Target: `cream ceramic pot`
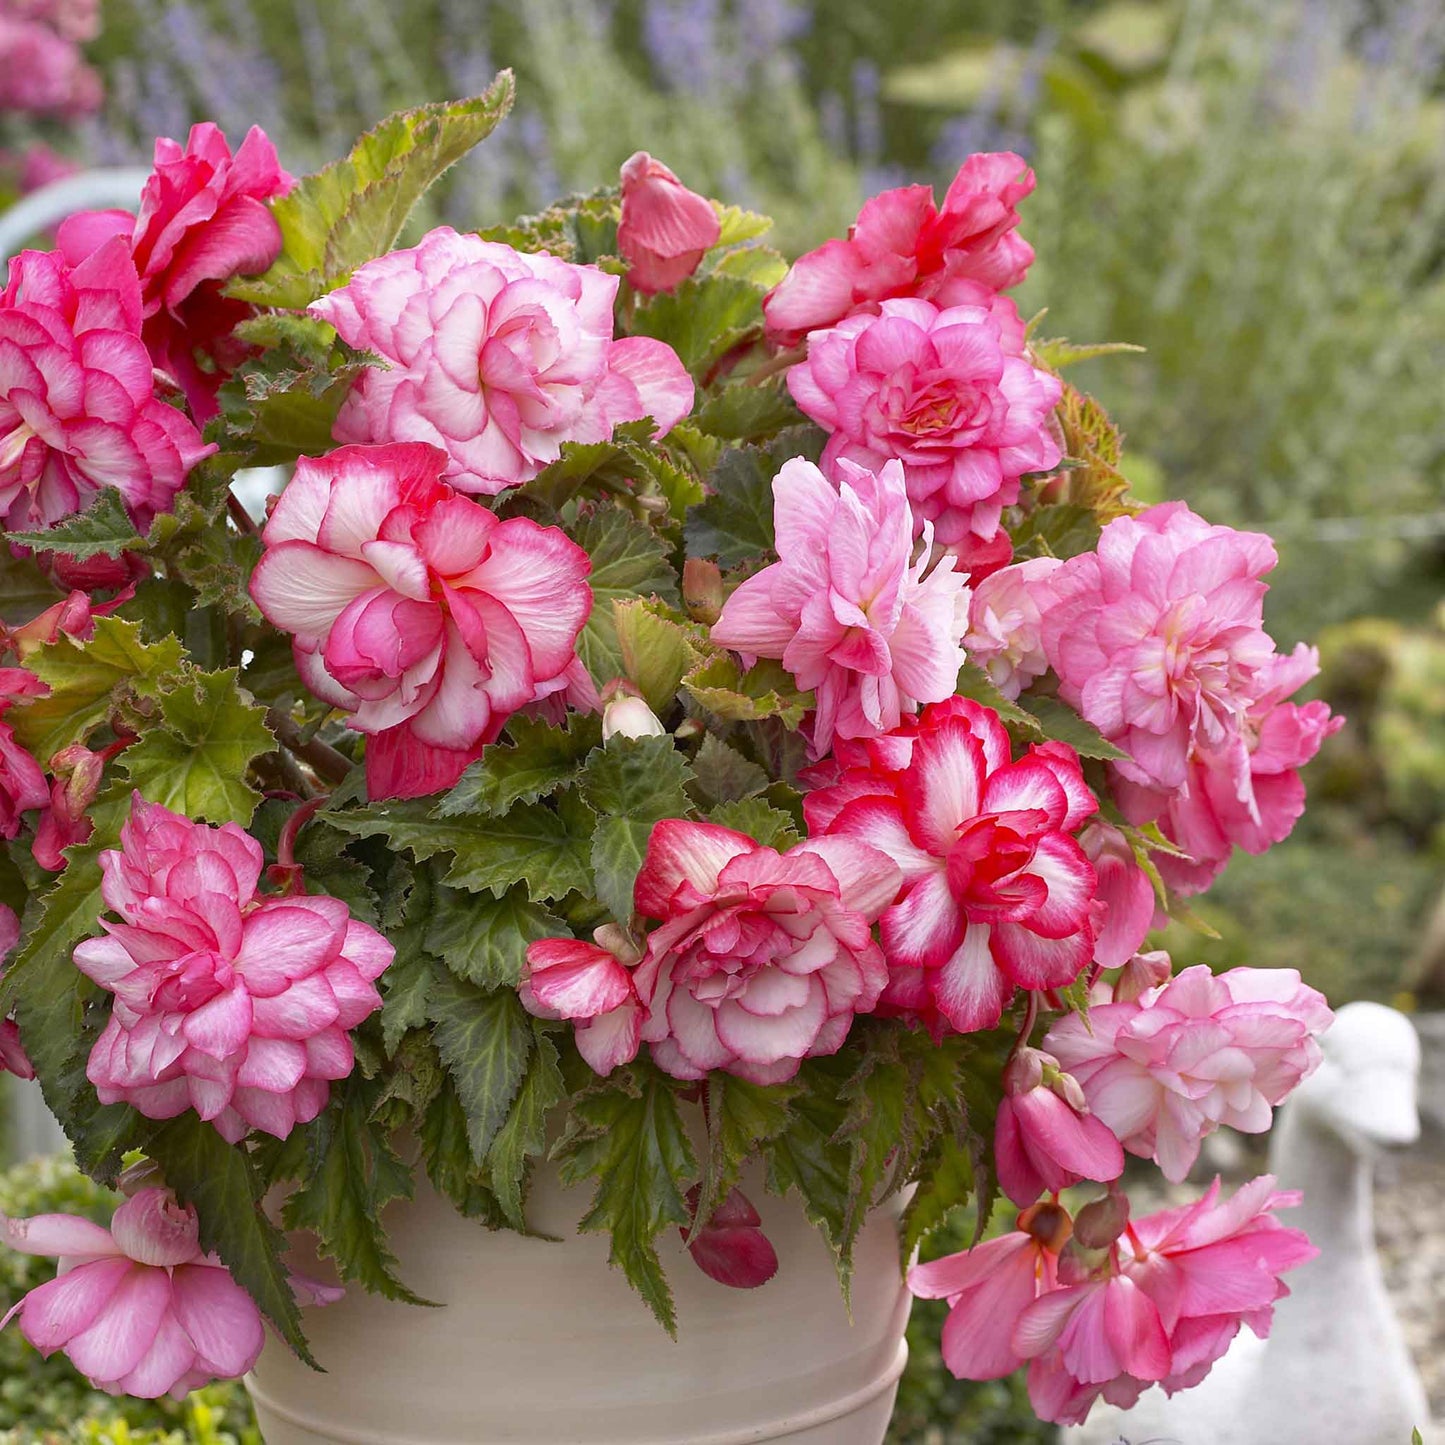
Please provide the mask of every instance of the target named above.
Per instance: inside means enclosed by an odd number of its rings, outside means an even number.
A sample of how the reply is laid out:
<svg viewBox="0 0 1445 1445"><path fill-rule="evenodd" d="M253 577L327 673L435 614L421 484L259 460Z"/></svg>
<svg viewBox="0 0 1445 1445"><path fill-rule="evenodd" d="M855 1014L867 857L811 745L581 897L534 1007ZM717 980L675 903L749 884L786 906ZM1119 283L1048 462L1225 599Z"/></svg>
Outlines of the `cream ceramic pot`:
<svg viewBox="0 0 1445 1445"><path fill-rule="evenodd" d="M674 1230L658 1243L677 1306L678 1339L670 1340L607 1258L607 1236L574 1232L590 1191L565 1190L547 1169L539 1172L530 1199L529 1222L561 1243L487 1230L460 1217L421 1180L417 1200L389 1208L387 1222L402 1277L413 1290L445 1308L408 1307L354 1289L337 1306L305 1311L304 1323L314 1354L328 1373L314 1374L272 1338L248 1383L266 1445L678 1445L882 1445L907 1351L903 1336L910 1303L901 1278L896 1212L876 1210L857 1242L850 1323L829 1253L795 1198L774 1199L754 1176L743 1180L781 1261L777 1276L760 1290L738 1291L716 1284L695 1267Z"/></svg>

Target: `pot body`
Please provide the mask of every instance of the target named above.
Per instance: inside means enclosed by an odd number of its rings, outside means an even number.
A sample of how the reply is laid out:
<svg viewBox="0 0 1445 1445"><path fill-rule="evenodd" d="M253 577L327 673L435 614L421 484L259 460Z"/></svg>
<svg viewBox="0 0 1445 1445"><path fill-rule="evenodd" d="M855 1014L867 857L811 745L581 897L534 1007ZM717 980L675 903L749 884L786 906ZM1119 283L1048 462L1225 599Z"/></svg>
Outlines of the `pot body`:
<svg viewBox="0 0 1445 1445"><path fill-rule="evenodd" d="M901 1275L896 1210L876 1210L857 1240L850 1321L830 1253L796 1201L766 1195L758 1176L743 1179L781 1262L775 1279L755 1291L717 1285L694 1265L674 1229L658 1241L676 1303L679 1338L671 1341L608 1258L607 1236L575 1233L591 1190L565 1190L550 1169L539 1169L528 1201L531 1227L557 1241L486 1230L456 1214L421 1178L416 1200L390 1207L386 1221L402 1277L416 1293L445 1307L418 1309L354 1289L337 1305L305 1311L304 1324L315 1356L327 1373L315 1374L271 1338L248 1383L266 1445L746 1445L882 1445L907 1351L903 1336L910 1303Z"/></svg>

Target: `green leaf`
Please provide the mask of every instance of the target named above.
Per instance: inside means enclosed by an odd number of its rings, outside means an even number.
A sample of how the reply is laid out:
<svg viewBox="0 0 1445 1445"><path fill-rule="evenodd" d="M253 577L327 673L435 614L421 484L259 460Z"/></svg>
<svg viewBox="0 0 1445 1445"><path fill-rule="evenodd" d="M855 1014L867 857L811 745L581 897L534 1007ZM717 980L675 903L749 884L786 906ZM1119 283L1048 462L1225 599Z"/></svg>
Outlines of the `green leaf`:
<svg viewBox="0 0 1445 1445"><path fill-rule="evenodd" d="M891 1031L863 1053L859 1067L839 1093L847 1109L836 1136L849 1147L849 1194L842 1235L847 1242L855 1241L869 1211L881 1196L885 1180L889 1179L907 1128L910 1132L914 1124L910 1107L911 1083L907 1067L899 1057L896 1031Z"/></svg>
<svg viewBox="0 0 1445 1445"><path fill-rule="evenodd" d="M755 1157L761 1145L783 1133L791 1119L790 1106L800 1087L796 1082L762 1086L716 1070L707 1079L708 1154L705 1161L704 1178L692 1232L709 1220L714 1210L738 1180L745 1164Z"/></svg>
<svg viewBox="0 0 1445 1445"><path fill-rule="evenodd" d="M483 1166L525 1077L535 1045L530 1019L512 988L488 993L466 981L443 973L432 989L428 1013L433 1023L433 1039L455 1085L467 1119L467 1137L473 1163Z"/></svg>
<svg viewBox="0 0 1445 1445"><path fill-rule="evenodd" d="M723 721L749 721L777 717L789 728L797 729L812 702L812 695L799 692L791 677L778 663L764 658L745 673L741 672L737 661L731 653L719 652L696 667L684 681L684 688L696 702Z"/></svg>
<svg viewBox="0 0 1445 1445"><path fill-rule="evenodd" d="M8 548L0 547L0 620L11 626L21 625L37 616L65 595L38 569L33 560L14 556Z"/></svg>
<svg viewBox="0 0 1445 1445"><path fill-rule="evenodd" d="M996 686L980 666L966 661L959 672L955 690L956 694L976 701L996 712L1004 723L1021 727L1039 739L1044 737L1040 721L1019 704L1008 699Z"/></svg>
<svg viewBox="0 0 1445 1445"><path fill-rule="evenodd" d="M918 1244L943 1225L953 1210L971 1198L975 1182L974 1159L966 1145L950 1134L941 1134L925 1158L918 1186L905 1209L903 1237L903 1255L909 1257Z"/></svg>
<svg viewBox="0 0 1445 1445"><path fill-rule="evenodd" d="M411 875L412 883L405 896L400 925L388 926L387 935L395 949L395 955L378 982L384 1001L380 1014L384 1048L393 1057L403 1037L411 1029L422 1027L427 1022L432 989L440 973L439 965L425 947L436 894L442 890L434 887L424 867ZM399 872L404 871L404 864L397 860L395 866Z"/></svg>
<svg viewBox="0 0 1445 1445"><path fill-rule="evenodd" d="M558 1054L541 1021L532 1020L534 1047L522 1084L505 1121L494 1140L488 1158L491 1184L506 1218L514 1229L526 1231L521 1185L528 1159L541 1156L546 1146L546 1124L548 1112L567 1097L567 1089L558 1061Z"/></svg>
<svg viewBox="0 0 1445 1445"><path fill-rule="evenodd" d="M437 807L444 818L464 814L496 815L504 813L517 802L534 802L576 778L583 759L601 740L601 726L598 717L572 713L563 728L539 720L513 716L506 729L510 742L489 744Z"/></svg>
<svg viewBox="0 0 1445 1445"><path fill-rule="evenodd" d="M444 961L451 973L485 988L515 988L520 981L527 945L543 938L568 936L567 925L536 903L528 902L525 891L516 886L499 898L481 898L446 887L437 888L425 937L426 949Z"/></svg>
<svg viewBox="0 0 1445 1445"><path fill-rule="evenodd" d="M102 487L91 506L46 531L8 533L10 543L47 551L61 552L80 559L103 555L116 556L125 551L145 550L145 541L138 534L119 492L112 487Z"/></svg>
<svg viewBox="0 0 1445 1445"><path fill-rule="evenodd" d="M713 274L744 278L767 290L777 285L787 274L789 267L787 259L779 252L769 247L752 246L736 249L720 257L713 269Z"/></svg>
<svg viewBox="0 0 1445 1445"><path fill-rule="evenodd" d="M243 363L218 391L227 444L245 452L250 465L270 465L288 462L304 455L319 456L335 444L331 441L335 420L356 379L372 364L364 357L310 362L289 351L270 350Z"/></svg>
<svg viewBox="0 0 1445 1445"><path fill-rule="evenodd" d="M1100 732L1066 704L1054 697L1027 695L1024 700L1027 709L1036 719L1046 738L1066 743L1083 757L1105 760L1128 760L1128 754L1104 738Z"/></svg>
<svg viewBox="0 0 1445 1445"><path fill-rule="evenodd" d="M835 1061L813 1060L804 1062L800 1094L793 1100L788 1127L766 1143L762 1151L767 1159L767 1188L781 1197L795 1190L810 1221L817 1227L837 1257L838 1272L846 1290L851 1263L847 1248L847 1224L849 1207L850 1149L836 1138L846 1116L838 1091L845 1078L840 1076Z"/></svg>
<svg viewBox="0 0 1445 1445"><path fill-rule="evenodd" d="M711 477L712 494L702 504L689 509L685 532L689 556L716 557L722 566L734 566L768 559L773 552L775 539L773 512L772 469L767 465L765 454L754 448L736 448L725 453Z"/></svg>
<svg viewBox="0 0 1445 1445"><path fill-rule="evenodd" d="M1041 504L1028 512L1012 530L1016 558L1025 559L1042 556L1066 559L1097 547L1100 533L1100 517L1092 507L1072 502Z"/></svg>
<svg viewBox="0 0 1445 1445"><path fill-rule="evenodd" d="M433 1186L466 1218L476 1220L491 1228L500 1228L505 1222L499 1203L485 1182L485 1173L472 1162L468 1144L466 1115L454 1085L448 1080L428 1107L420 1133L426 1172Z"/></svg>
<svg viewBox="0 0 1445 1445"><path fill-rule="evenodd" d="M760 335L763 327L762 301L766 288L748 279L715 272L690 276L669 293L658 294L637 309L632 326L634 334L653 337L669 344L700 382L723 355L749 337Z"/></svg>
<svg viewBox="0 0 1445 1445"><path fill-rule="evenodd" d="M1116 342L1088 344L1075 344L1063 339L1030 339L1030 349L1037 364L1056 372L1081 362L1111 355L1131 353L1144 353L1147 348L1132 343Z"/></svg>
<svg viewBox="0 0 1445 1445"><path fill-rule="evenodd" d="M613 602L614 624L618 641L624 675L632 682L655 713L664 716L673 706L684 675L698 660L687 627L665 614L657 603L634 599Z"/></svg>
<svg viewBox="0 0 1445 1445"><path fill-rule="evenodd" d="M438 102L396 113L359 139L348 156L301 180L289 194L271 204L283 236L283 252L263 275L232 282L227 294L256 304L300 310L324 292L344 283L355 267L392 249L417 201L442 174L494 129L512 105L514 86L510 71L503 71L484 95L464 100Z"/></svg>
<svg viewBox="0 0 1445 1445"><path fill-rule="evenodd" d="M618 921L627 924L633 916L633 889L654 824L664 818L685 816L691 806L685 790L692 771L669 735L632 739L617 735L590 754L581 783L582 795L598 816L590 854L596 877L596 895Z"/></svg>
<svg viewBox="0 0 1445 1445"><path fill-rule="evenodd" d="M762 798L748 798L719 805L708 814L710 821L748 835L766 846L785 851L802 841L791 815L773 807Z"/></svg>
<svg viewBox="0 0 1445 1445"><path fill-rule="evenodd" d="M702 431L723 439L746 442L762 440L789 426L797 425L802 420L798 408L784 389L775 385L753 386L738 384L729 387L705 403L694 416L693 421Z"/></svg>
<svg viewBox="0 0 1445 1445"><path fill-rule="evenodd" d="M714 249L729 248L760 237L772 229L774 223L770 217L731 205L719 206L720 224L720 235Z"/></svg>
<svg viewBox="0 0 1445 1445"><path fill-rule="evenodd" d="M762 792L770 785L770 779L766 770L746 758L734 748L723 742L715 734L707 733L692 764L694 775L693 789L706 802L715 804L737 802Z"/></svg>
<svg viewBox="0 0 1445 1445"><path fill-rule="evenodd" d="M687 1227L692 1217L682 1193L696 1176L696 1159L678 1110L675 1087L654 1069L637 1063L624 1075L615 1075L591 1093L575 1098L569 1129L554 1151L564 1185L578 1185L591 1178L598 1181L592 1204L580 1222L581 1231L610 1233L610 1263L621 1268L669 1334L676 1335L676 1320L672 1297L654 1244L668 1226Z"/></svg>

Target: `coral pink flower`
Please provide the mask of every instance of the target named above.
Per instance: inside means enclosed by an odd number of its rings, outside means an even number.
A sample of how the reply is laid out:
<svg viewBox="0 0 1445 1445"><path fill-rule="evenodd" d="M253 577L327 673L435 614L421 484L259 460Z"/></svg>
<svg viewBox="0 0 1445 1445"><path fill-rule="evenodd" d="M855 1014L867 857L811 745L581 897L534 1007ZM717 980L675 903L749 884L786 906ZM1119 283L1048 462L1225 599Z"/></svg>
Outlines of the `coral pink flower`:
<svg viewBox="0 0 1445 1445"><path fill-rule="evenodd" d="M1156 897L1152 882L1138 863L1127 840L1114 826L1099 817L1089 824L1079 836L1079 841L1094 868L1097 880L1096 897L1108 908L1095 945L1095 961L1103 968L1123 967L1136 954L1153 924L1156 908Z"/></svg>
<svg viewBox="0 0 1445 1445"><path fill-rule="evenodd" d="M571 1019L578 1050L595 1072L604 1076L636 1056L646 1011L639 1000L630 970L609 948L573 938L542 939L527 945L526 967L519 991L523 1005L537 1017Z"/></svg>
<svg viewBox="0 0 1445 1445"><path fill-rule="evenodd" d="M940 211L929 187L920 185L886 191L866 202L846 240L832 240L799 259L763 303L769 334L782 344L794 344L808 333L831 326L846 317L892 297L922 297L945 307L957 304L960 294L972 297L977 286L1000 291L1022 283L1034 252L1018 233L1017 204L1034 189L1034 175L1019 156L1011 153L988 153L969 156L953 180Z"/></svg>
<svg viewBox="0 0 1445 1445"><path fill-rule="evenodd" d="M1057 1059L1026 1046L1017 1050L1004 1070L1004 1095L996 1118L995 1157L1000 1188L1015 1204L1025 1208L1045 1193L1057 1193L1083 1180L1106 1182L1118 1178L1124 1167L1124 1155L1118 1140L1100 1120L1091 1115L1078 1083L1060 1070Z"/></svg>
<svg viewBox="0 0 1445 1445"><path fill-rule="evenodd" d="M696 271L706 251L719 242L721 220L711 201L685 187L670 169L643 151L636 152L624 163L621 173L621 209L617 245L628 266L628 281L635 290L647 294L670 291Z"/></svg>
<svg viewBox="0 0 1445 1445"><path fill-rule="evenodd" d="M730 1190L687 1247L696 1265L712 1279L731 1288L748 1289L760 1287L777 1273L779 1263L776 1251L760 1227L761 1217L752 1203L738 1188ZM688 1204L695 1214L701 1195L701 1185L695 1185L688 1193ZM679 1231L686 1242L689 1230Z"/></svg>
<svg viewBox="0 0 1445 1445"><path fill-rule="evenodd" d="M203 422L217 414L216 393L220 385L251 349L231 336L236 324L254 313L251 305L223 297L220 287L231 278L265 271L279 255L283 238L267 202L290 191L294 179L281 167L274 145L261 129L253 126L234 155L222 131L212 123L193 125L184 149L175 141L162 137L155 141L154 170L143 189L138 215L117 211L83 213L63 223L57 238L72 263L88 255L108 237L119 235L130 245L141 280L145 321L143 335L157 366L179 382L197 419ZM208 368L197 364L198 352L210 359Z"/></svg>
<svg viewBox="0 0 1445 1445"><path fill-rule="evenodd" d="M141 308L137 274L124 244L114 239L72 271L55 254L28 251L11 260L8 285L0 299L0 524L11 530L47 527L84 508L107 486L117 488L138 525L145 528L156 512L167 510L190 469L216 447L204 445L191 421L155 396L152 361L140 336Z"/></svg>
<svg viewBox="0 0 1445 1445"><path fill-rule="evenodd" d="M447 458L437 449L416 443L339 449L320 459L302 459L264 529L265 552L251 579L252 596L271 623L295 636L295 660L305 682L318 697L350 712L349 726L367 735L367 789L373 798L422 795L451 785L516 710L569 685L576 641L592 607L588 555L560 530L519 517L505 520L439 481Z"/></svg>
<svg viewBox="0 0 1445 1445"><path fill-rule="evenodd" d="M1215 977L1201 964L1132 999L1091 1007L1087 1023L1074 1014L1056 1021L1043 1043L1080 1083L1091 1108L1132 1154L1154 1158L1170 1181L1182 1181L1196 1159L1202 1138L1222 1124L1250 1134L1268 1130L1274 1107L1319 1065L1321 1054L1315 1038L1333 1019L1323 995L1303 984L1296 971L1238 968Z"/></svg>
<svg viewBox="0 0 1445 1445"><path fill-rule="evenodd" d="M968 594L965 581L946 556L931 566L929 531L915 562L912 519L899 464L887 464L876 474L842 461L836 488L810 461L794 459L785 463L773 481L776 546L781 560L746 580L728 599L710 633L714 642L747 655L780 659L801 687L817 695L812 741L815 756L827 751L835 734L846 738L869 737L891 730L920 704L952 696L964 654L958 642L965 627Z"/></svg>
<svg viewBox="0 0 1445 1445"><path fill-rule="evenodd" d="M1060 681L1060 695L1130 756L1115 766L1124 779L1169 791L1183 786L1192 749L1221 746L1239 729L1257 691L1259 674L1271 665L1275 646L1262 628L1263 574L1275 566L1276 554L1269 537L1208 524L1178 501L1112 520L1102 531L1097 550L1068 559L1044 584L1053 596L1043 617L1043 648Z"/></svg>
<svg viewBox="0 0 1445 1445"><path fill-rule="evenodd" d="M654 826L634 893L637 912L661 923L647 938L647 954L632 977L649 1015L641 1030L656 1063L676 1078L701 1079L712 1069L723 1069L760 1084L791 1078L804 1057L837 1052L856 1014L872 1010L888 974L870 929L879 912L897 893L899 874L886 855L847 838L810 839L782 855L725 826L666 818Z"/></svg>
<svg viewBox="0 0 1445 1445"><path fill-rule="evenodd" d="M53 776L47 805L38 823L31 853L39 867L58 872L65 867L64 849L87 842L94 828L87 812L98 791L102 780L104 761L103 756L77 744L61 750L51 758L50 769Z"/></svg>
<svg viewBox="0 0 1445 1445"><path fill-rule="evenodd" d="M0 12L0 111L77 118L97 110L102 100L101 81L95 71L86 65L72 38L25 14Z"/></svg>
<svg viewBox="0 0 1445 1445"><path fill-rule="evenodd" d="M1057 558L1039 557L999 569L974 582L970 608L969 630L964 640L971 661L981 666L1004 697L1013 700L1047 670L1048 664L1042 648L1040 587L1062 562Z"/></svg>
<svg viewBox="0 0 1445 1445"><path fill-rule="evenodd" d="M76 1215L52 1214L17 1220L0 1216L0 1239L19 1253L59 1257L61 1274L27 1293L0 1325L18 1313L22 1335L46 1357L60 1349L95 1387L113 1394L155 1398L168 1394L178 1398L214 1380L240 1377L255 1363L265 1338L258 1306L215 1256L201 1252L195 1210L179 1206L168 1190L148 1187L117 1207L109 1229Z"/></svg>
<svg viewBox="0 0 1445 1445"><path fill-rule="evenodd" d="M617 424L650 416L664 434L692 409L694 385L671 347L649 338L612 339L617 277L544 254L527 254L443 227L432 231L414 248L392 252L360 267L347 285L313 303L311 313L333 324L349 345L378 353L388 365L368 371L354 386L335 424L336 440L354 442L426 441L446 451L446 478L463 491L492 495L531 478L559 457L562 443L606 441Z"/></svg>
<svg viewBox="0 0 1445 1445"><path fill-rule="evenodd" d="M136 797L117 849L101 853L103 899L122 921L102 921L106 934L76 946L76 966L115 996L111 1019L90 1053L87 1074L103 1103L128 1102L149 1118L171 1118L192 1107L232 1143L253 1127L282 1138L320 1113L329 1097L329 1081L350 1075L354 1054L347 1032L381 1006L375 984L395 950L378 932L351 918L345 902L328 896L257 897L256 889L265 858L259 844L233 823L217 828L200 824Z"/></svg>
<svg viewBox="0 0 1445 1445"><path fill-rule="evenodd" d="M837 781L804 797L809 832L852 837L889 855L902 870L903 890L881 917L881 939L892 977L883 1002L886 1007L964 1032L995 1026L1017 987L1044 989L1068 985L1091 960L1103 910L1094 904L1096 874L1072 832L1098 808L1073 751L1056 742L1034 747L1013 763L1008 734L994 712L965 698L953 698L925 709L915 728L866 745L868 762L845 769Z"/></svg>
<svg viewBox="0 0 1445 1445"><path fill-rule="evenodd" d="M1023 330L1012 301L985 293L974 301L942 309L925 300L901 299L882 302L879 315L860 313L810 337L807 358L788 371L788 387L801 409L831 433L821 463L827 469L843 458L876 470L892 459L902 462L916 528L931 519L940 543L973 545L990 541L998 533L1002 508L1017 500L1022 475L1054 469L1062 455L1048 421L1063 387L1057 377L1036 368L1023 354Z"/></svg>

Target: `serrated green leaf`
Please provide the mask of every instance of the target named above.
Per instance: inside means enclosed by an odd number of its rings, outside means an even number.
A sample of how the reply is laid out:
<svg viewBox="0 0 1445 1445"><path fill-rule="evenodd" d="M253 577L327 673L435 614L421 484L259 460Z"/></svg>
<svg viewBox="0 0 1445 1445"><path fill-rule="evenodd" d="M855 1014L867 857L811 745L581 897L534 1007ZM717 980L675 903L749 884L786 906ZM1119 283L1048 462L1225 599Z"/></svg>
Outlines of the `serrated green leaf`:
<svg viewBox="0 0 1445 1445"><path fill-rule="evenodd" d="M528 1158L540 1157L546 1146L547 1114L567 1097L567 1089L558 1062L558 1051L539 1020L532 1020L534 1046L525 1077L505 1121L496 1136L488 1157L489 1173L497 1199L509 1223L517 1230L526 1230L521 1185Z"/></svg>
<svg viewBox="0 0 1445 1445"><path fill-rule="evenodd" d="M746 246L731 251L719 258L712 270L713 274L743 278L762 288L766 291L777 285L789 271L788 260L779 252L766 246Z"/></svg>
<svg viewBox="0 0 1445 1445"><path fill-rule="evenodd" d="M727 1073L715 1070L707 1079L707 1124L708 1148L703 1181L692 1232L710 1219L714 1210L738 1180L745 1164L756 1156L760 1145L784 1132L790 1121L790 1104L801 1086L794 1081L766 1086L754 1084Z"/></svg>
<svg viewBox="0 0 1445 1445"><path fill-rule="evenodd" d="M601 723L596 716L572 713L563 728L542 721L515 716L508 725L509 742L489 744L437 807L444 818L465 814L494 815L504 813L517 802L534 802L576 778L584 757L601 741Z"/></svg>
<svg viewBox="0 0 1445 1445"><path fill-rule="evenodd" d="M719 206L720 234L714 249L736 246L760 237L772 230L773 222L771 218L763 214L749 211L734 205Z"/></svg>
<svg viewBox="0 0 1445 1445"><path fill-rule="evenodd" d="M955 691L957 695L977 701L997 713L1004 723L1021 727L1041 740L1044 736L1041 723L1035 716L1019 704L1008 699L981 668L973 663L965 662L959 671Z"/></svg>
<svg viewBox="0 0 1445 1445"><path fill-rule="evenodd" d="M770 778L766 771L713 734L707 733L692 764L694 775L693 792L709 804L734 803L761 793L770 785Z"/></svg>
<svg viewBox="0 0 1445 1445"><path fill-rule="evenodd" d="M389 924L387 935L395 950L394 958L378 980L383 1002L380 1016L384 1048L393 1056L407 1031L425 1025L432 990L440 971L436 961L426 949L426 936L429 930L437 890L425 869L417 869L402 906L400 924ZM399 873L404 867L398 859L396 867Z"/></svg>
<svg viewBox="0 0 1445 1445"><path fill-rule="evenodd" d="M432 1185L466 1218L476 1220L491 1228L500 1228L506 1222L497 1199L486 1185L484 1173L472 1161L468 1143L466 1115L454 1086L449 1079L427 1109L420 1133L425 1168Z"/></svg>
<svg viewBox="0 0 1445 1445"><path fill-rule="evenodd" d="M914 1151L905 1144L905 1126L916 1126L910 1110L911 1083L908 1068L899 1057L894 1033L864 1051L858 1068L839 1093L847 1109L836 1137L850 1149L849 1192L843 1227L843 1239L855 1241L868 1214L882 1194L884 1184L901 1151L906 1157Z"/></svg>
<svg viewBox="0 0 1445 1445"><path fill-rule="evenodd" d="M689 509L685 532L689 556L716 557L722 566L734 566L771 557L775 540L773 512L772 472L763 454L754 448L736 448L724 453L710 479L712 494L702 504Z"/></svg>
<svg viewBox="0 0 1445 1445"><path fill-rule="evenodd" d="M799 410L786 391L776 385L752 386L738 384L729 387L705 403L692 418L695 425L708 434L728 440L748 442L761 440L786 427L798 424L801 418Z"/></svg>
<svg viewBox="0 0 1445 1445"><path fill-rule="evenodd" d="M236 324L232 332L239 340L263 349L285 348L317 369L326 367L336 343L336 329L328 323L315 318L271 310L248 317Z"/></svg>
<svg viewBox="0 0 1445 1445"><path fill-rule="evenodd" d="M624 674L635 686L656 714L665 715L673 706L684 675L697 662L697 655L687 627L663 613L659 604L638 599L613 601L614 622Z"/></svg>
<svg viewBox="0 0 1445 1445"><path fill-rule="evenodd" d="M13 555L8 548L0 547L0 620L11 626L21 625L37 616L64 595L38 568L32 560Z"/></svg>
<svg viewBox="0 0 1445 1445"><path fill-rule="evenodd" d="M260 466L287 463L301 456L321 455L333 445L332 434L336 418L356 379L369 367L364 358L333 365L328 361L310 362L287 351L272 350L244 362L221 388L218 395L227 444L245 452L249 464Z"/></svg>
<svg viewBox="0 0 1445 1445"><path fill-rule="evenodd" d="M1100 533L1100 517L1092 507L1071 502L1036 505L1012 530L1016 559L1024 560L1040 556L1066 559L1096 548Z"/></svg>
<svg viewBox="0 0 1445 1445"><path fill-rule="evenodd" d="M633 334L652 337L670 345L690 372L701 382L721 356L749 337L761 335L763 324L762 299L767 288L749 279L715 272L690 276L670 292L658 294L637 309L632 321Z"/></svg>
<svg viewBox="0 0 1445 1445"><path fill-rule="evenodd" d="M792 679L778 663L765 658L743 674L733 654L719 652L693 670L684 681L684 688L696 702L723 721L752 721L775 717L795 730L812 704L812 694L799 693Z"/></svg>
<svg viewBox="0 0 1445 1445"><path fill-rule="evenodd" d="M1055 697L1027 695L1023 700L1027 709L1036 719L1046 738L1066 743L1083 757L1105 760L1128 760L1129 754L1104 738L1099 731L1065 703Z"/></svg>
<svg viewBox="0 0 1445 1445"><path fill-rule="evenodd" d="M1063 339L1036 339L1030 338L1030 349L1037 364L1056 372L1081 362L1115 354L1144 353L1147 348L1132 343L1116 342L1089 344L1076 344Z"/></svg>
<svg viewBox="0 0 1445 1445"><path fill-rule="evenodd" d="M943 1133L925 1158L918 1186L905 1209L903 1231L903 1255L908 1258L920 1242L946 1223L953 1210L965 1203L972 1195L975 1180L973 1160L966 1146L953 1136Z"/></svg>
<svg viewBox="0 0 1445 1445"><path fill-rule="evenodd" d="M8 533L10 543L47 551L61 552L80 559L103 555L116 556L125 551L143 551L147 543L138 534L120 493L112 487L103 487L87 509L44 531Z"/></svg>
<svg viewBox="0 0 1445 1445"><path fill-rule="evenodd" d="M762 798L747 798L719 805L708 814L710 821L750 836L764 845L784 852L802 841L791 815L773 807Z"/></svg>
<svg viewBox="0 0 1445 1445"><path fill-rule="evenodd" d="M514 988L520 980L527 945L543 938L568 936L567 925L536 903L529 902L523 889L515 887L499 898L482 897L439 886L433 900L425 937L426 949L443 960L452 973L485 988Z"/></svg>

